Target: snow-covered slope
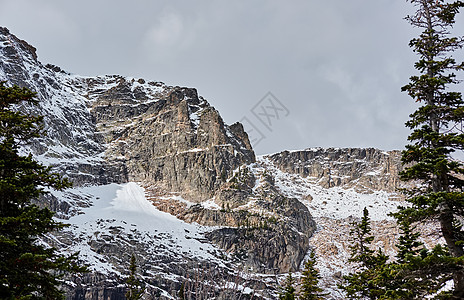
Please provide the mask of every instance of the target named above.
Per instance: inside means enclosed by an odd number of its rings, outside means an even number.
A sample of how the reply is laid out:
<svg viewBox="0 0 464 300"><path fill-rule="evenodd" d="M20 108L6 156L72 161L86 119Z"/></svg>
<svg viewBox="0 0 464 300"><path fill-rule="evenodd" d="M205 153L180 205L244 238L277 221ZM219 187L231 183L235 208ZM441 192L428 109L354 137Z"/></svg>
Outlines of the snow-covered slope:
<svg viewBox="0 0 464 300"><path fill-rule="evenodd" d="M169 214L159 211L146 198L144 189L138 183L131 182L123 184L113 184L83 187L69 190L65 192L89 197L90 207L82 209L81 213L70 218L67 223L72 225L65 230L73 235L75 240L71 246L65 250L72 252L80 251L84 259L92 264L90 268L103 272L119 272L115 268L107 263L100 263L106 260L100 257L91 247L92 242L108 238L115 241L114 233L116 231L121 235L136 235L138 242L145 242L151 245L143 257L148 257L154 255L156 250L164 246L160 254L166 251L166 256L174 254L180 256L185 253L203 260L219 261L213 254L218 250L210 244L200 242L203 233L209 229L198 225L186 223ZM152 239L157 236L162 236L164 239ZM130 244L127 248L130 252Z"/></svg>
<svg viewBox="0 0 464 300"><path fill-rule="evenodd" d="M347 299L337 285L342 282L342 276L353 271L356 267L348 262L352 241L350 235L354 223L359 222L363 214L363 209L367 207L371 221L372 231L375 238L373 242L374 248L380 249L388 255L394 256L397 250L396 246L399 235L399 231L395 221L389 214L396 211L398 206L406 206L402 196L395 191L373 190L372 185L367 189L358 184L364 181L363 177L365 173L369 178L375 169L380 177L387 175L387 178L393 175L381 170L402 167L389 164L376 164L370 167L363 167L361 173L353 177L356 184L352 184L347 180L345 185L326 187L321 182L320 178L309 176L302 176L301 172L283 171L278 160L272 159L281 155L280 153L258 157L254 166L254 172L268 172L275 180L275 186L287 196L296 198L308 207L317 225L317 229L310 240L310 248L308 255L313 250L316 254L317 262L316 266L319 270L322 277L320 284L328 294L327 299ZM439 233L438 224L431 222L427 224L419 224L417 228L421 233L421 241L430 248L439 243L444 242ZM297 167L303 163L309 165L319 164L318 159L308 159L302 162L298 159L293 166ZM327 164L335 165L339 164L338 158L325 159ZM360 152L367 151L362 149L343 149L347 152ZM398 155L397 151L390 153L374 150L385 155ZM370 164L365 157L362 162L365 166ZM346 171L333 168L333 173ZM315 151L332 151L333 149L324 150L319 148ZM351 164L348 159L341 165ZM357 159L353 163L359 164L361 160ZM305 152L309 150L303 150L298 152ZM297 271L296 276L300 275Z"/></svg>
<svg viewBox="0 0 464 300"><path fill-rule="evenodd" d="M133 182L123 184L114 184L75 188L63 194L54 192L58 198L72 197L76 199L85 199L90 207L82 209L80 214L71 217L68 222L73 225L63 234L72 236L73 242L66 247L66 251L80 251L83 258L92 265L92 268L100 273L121 276L121 268L114 267L125 263L116 258L122 256L116 252L137 253L145 272L146 279L155 276L168 280L184 281L186 278L169 269L182 264L183 259L198 258L199 261L208 261L217 267L221 266L230 270L238 266L230 263L234 260L220 249L209 244L204 237L204 233L209 232L215 228L186 223L169 214L159 211L147 200L144 188ZM391 194L381 191L369 194L361 194L352 189L337 187L327 189L299 175L282 172L266 157L260 157L249 167L257 179L254 189L259 189L264 183L261 176L264 172L275 180L275 187L288 197L296 198L308 207L317 224L317 230L310 240L311 251L315 251L318 259L317 265L323 277L321 284L330 295L329 299L344 299L343 294L337 287L342 275L351 270L348 264L351 222L359 220L364 207L368 207L373 223L373 228L378 238L374 242L388 253L394 253L395 239L398 233L393 221L387 214L394 211L400 202ZM269 289L276 279L269 275L248 273L244 276L267 281ZM280 274L278 278L282 282L287 274ZM263 293L258 290L248 288L248 292ZM250 202L247 209L253 210L255 206ZM109 243L119 245L111 247ZM240 283L245 289L246 283ZM157 282L152 285L160 286Z"/></svg>

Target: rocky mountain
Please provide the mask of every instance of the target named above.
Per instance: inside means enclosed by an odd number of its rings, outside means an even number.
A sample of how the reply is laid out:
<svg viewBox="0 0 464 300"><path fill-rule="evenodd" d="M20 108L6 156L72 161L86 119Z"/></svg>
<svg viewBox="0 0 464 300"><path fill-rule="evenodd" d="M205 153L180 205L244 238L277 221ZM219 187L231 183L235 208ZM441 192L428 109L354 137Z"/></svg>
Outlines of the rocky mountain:
<svg viewBox="0 0 464 300"><path fill-rule="evenodd" d="M176 299L181 286L196 299L275 299L279 284L289 271L297 275L308 252L316 251L325 289L329 292L328 299L344 299L337 286L343 272L348 270L349 223L360 216L364 207L369 207L378 235L378 245L394 253L395 226L388 215L402 201L396 192L400 185L397 174L401 167L398 150L386 152L374 149L309 149L256 157L241 123L226 125L217 110L193 88L170 86L163 83L114 75L87 77L70 74L53 65L44 65L39 61L34 47L0 27L0 80L29 88L37 93L39 106L19 106L15 108L44 116L45 135L22 149L24 153L31 153L40 161L71 180L75 187L62 192L53 191L36 201L55 210L58 218L71 225L65 230L46 237L43 241L65 253L80 252L81 259L90 265L91 272L82 276L72 276L62 285L67 291L67 299L123 299L130 255L136 255L141 278L146 286L145 299Z"/></svg>

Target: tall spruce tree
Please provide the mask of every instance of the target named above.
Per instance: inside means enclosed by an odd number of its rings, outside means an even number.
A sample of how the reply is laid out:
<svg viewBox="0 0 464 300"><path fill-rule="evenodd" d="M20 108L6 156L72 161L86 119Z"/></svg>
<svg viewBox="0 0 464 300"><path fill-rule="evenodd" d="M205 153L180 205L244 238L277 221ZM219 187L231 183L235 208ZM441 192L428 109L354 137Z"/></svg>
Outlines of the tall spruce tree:
<svg viewBox="0 0 464 300"><path fill-rule="evenodd" d="M421 251L425 250L423 243L418 240L420 236L419 232L415 231L416 226L412 226L408 220L404 220L399 224L400 226L401 234L399 238L398 244L396 245L398 249L397 258L397 263L407 263L411 257L417 256Z"/></svg>
<svg viewBox="0 0 464 300"><path fill-rule="evenodd" d="M295 280L291 273L290 272L286 278L284 285L279 295L279 299L282 300L295 300L295 290L296 292L295 285Z"/></svg>
<svg viewBox="0 0 464 300"><path fill-rule="evenodd" d="M368 209L364 206L363 212L363 216L359 223L353 222L352 227L350 234L353 240L353 243L350 247L351 253L350 262L356 262L360 263L363 267L370 267L372 264L375 251L371 249L371 244L374 239L374 237L371 232L372 231L371 227L369 214Z"/></svg>
<svg viewBox="0 0 464 300"><path fill-rule="evenodd" d="M125 295L127 300L137 300L142 298L145 289L143 287L141 283L137 278L136 273L137 268L136 263L136 258L134 254L132 254L129 268L130 274L127 280L126 279L127 287L127 291ZM183 289L182 292L182 298L180 299L183 299Z"/></svg>
<svg viewBox="0 0 464 300"><path fill-rule="evenodd" d="M320 300L325 294L322 293L323 289L318 286L319 280L321 277L318 270L315 267L316 262L316 258L314 252L311 252L309 259L305 262L301 280L299 296L299 299L304 300Z"/></svg>
<svg viewBox="0 0 464 300"><path fill-rule="evenodd" d="M403 220L400 224L401 235L396 245L398 250L395 260L384 265L376 271L376 277L375 281L384 293L380 294L378 299L421 299L432 291L439 291L433 283L435 278L424 276L419 276L416 270L420 269L423 262L432 257L437 253L433 251L429 252L419 240L420 234L416 231L416 227L411 225L407 220Z"/></svg>
<svg viewBox="0 0 464 300"><path fill-rule="evenodd" d="M53 248L45 246L39 243L39 238L49 232L62 229L65 225L53 219L54 213L48 209L33 205L32 201L44 193L44 188L61 189L68 187L69 183L50 171L50 169L35 161L31 155L23 156L19 154L20 146L41 134L40 124L43 118L13 110L12 107L24 103L33 104L37 102L34 98L35 94L26 88L12 87L6 87L4 82L0 82L0 299L60 299L64 295L59 289L60 279L65 273L84 271L84 268L78 266L75 254L68 257L61 255Z"/></svg>
<svg viewBox="0 0 464 300"><path fill-rule="evenodd" d="M464 299L464 271L463 264L464 256L462 224L464 216L464 170L462 162L452 158L452 154L457 150L464 150L464 134L463 130L464 104L461 93L451 88L459 83L456 72L464 69L464 63L457 63L452 56L453 52L463 47L464 41L463 37L453 37L450 32L460 8L464 6L463 1L425 0L409 0L417 9L415 14L406 18L412 26L422 29L420 36L411 40L410 46L420 59L414 64L419 74L410 78L410 82L401 89L422 105L411 116L406 126L413 131L408 138L410 143L402 153L402 161L407 167L400 175L403 180L418 181L422 183L409 190L407 194L410 207L402 207L396 216L400 222L422 222L433 219L438 221L446 244L445 248L439 247L427 255L435 259L424 259L413 268L421 265L421 273L425 276L426 271L443 280L453 278L454 283L453 298Z"/></svg>
<svg viewBox="0 0 464 300"><path fill-rule="evenodd" d="M353 222L350 234L352 238L352 245L350 246L351 254L349 262L354 263L356 271L343 277L344 281L339 287L345 291L349 299L378 299L385 294L385 289L388 288L384 277L386 276L384 272L388 258L380 249L376 251L372 249L372 243L374 239L371 231L370 219L368 210L364 207L363 216L360 222Z"/></svg>
<svg viewBox="0 0 464 300"><path fill-rule="evenodd" d="M403 231L398 247L399 251L397 255L397 260L386 265L383 270L383 280L378 282L384 287L388 286L383 299L455 299L449 291L444 288L447 282L451 280L454 272L460 271L453 259L449 259L449 252L440 245L428 250L417 240L418 235L404 230ZM405 228L403 224L402 228Z"/></svg>

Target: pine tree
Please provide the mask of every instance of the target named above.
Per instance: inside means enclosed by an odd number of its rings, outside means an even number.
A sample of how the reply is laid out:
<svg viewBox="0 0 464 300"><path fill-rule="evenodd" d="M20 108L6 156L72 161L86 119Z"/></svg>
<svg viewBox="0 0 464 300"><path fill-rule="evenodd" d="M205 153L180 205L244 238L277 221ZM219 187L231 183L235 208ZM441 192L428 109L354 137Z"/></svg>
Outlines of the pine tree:
<svg viewBox="0 0 464 300"><path fill-rule="evenodd" d="M59 290L60 280L65 274L84 271L78 264L76 254L68 257L61 255L55 249L39 243L39 238L50 232L62 229L65 225L53 219L54 213L46 208L40 208L31 202L44 193L44 188L61 189L68 187L69 183L46 167L35 161L31 155L23 156L19 154L20 147L41 134L40 124L43 118L12 110L17 104L35 104L34 93L25 88L13 87L6 87L4 82L0 82L0 294L3 299L59 299L63 297L63 292Z"/></svg>
<svg viewBox="0 0 464 300"><path fill-rule="evenodd" d="M397 244L398 251L396 256L396 260L386 264L381 268L376 270L375 279L376 284L385 292L380 295L380 299L423 299L424 295L423 291L428 289L432 286L430 280L421 276L417 276L416 272L417 268L429 255L423 244L418 239L420 234L415 231L416 227L411 225L408 221L403 221L400 225L401 234Z"/></svg>
<svg viewBox="0 0 464 300"><path fill-rule="evenodd" d="M420 58L414 65L420 74L410 78L410 83L401 88L422 105L411 116L406 126L413 131L407 139L411 142L402 153L402 162L408 166L400 175L401 179L419 181L422 185L417 185L408 191L409 208L402 207L396 216L400 222L424 222L431 219L438 220L446 244L444 248L440 246L424 256L420 263L416 261L414 268L418 267L418 275L426 277L438 276L443 286L445 280L452 277L454 282L453 296L457 299L464 299L464 248L462 222L464 216L463 163L450 157L454 151L464 149L464 135L462 125L464 118L464 103L461 93L450 89L459 82L455 73L464 69L464 63L457 63L451 54L464 46L464 38L451 36L450 31L455 23L455 18L460 8L464 6L464 2L456 1L449 3L443 0L409 0L417 9L416 14L406 17L411 25L423 30L419 37L411 40L410 45Z"/></svg>
<svg viewBox="0 0 464 300"><path fill-rule="evenodd" d="M350 246L351 254L349 261L355 264L357 269L355 272L344 276L344 284L338 286L346 292L349 299L377 299L386 293L386 283L389 278L385 278L386 273L384 272L388 258L380 249L376 251L371 249L374 238L371 232L371 228L369 214L367 208L364 208L362 217L359 223L353 222L350 234L354 243Z"/></svg>
<svg viewBox="0 0 464 300"><path fill-rule="evenodd" d="M316 260L314 252L311 252L309 259L304 263L304 269L302 273L301 286L299 297L299 299L304 300L320 300L324 294L322 288L318 287L319 280L321 277L318 270L315 268Z"/></svg>
<svg viewBox="0 0 464 300"><path fill-rule="evenodd" d="M403 220L400 224L401 235L400 235L398 244L397 245L398 251L397 255L397 259L398 263L403 263L407 262L410 258L418 255L424 248L423 243L418 240L420 235L418 232L414 232L417 226L412 226L408 220Z"/></svg>
<svg viewBox="0 0 464 300"><path fill-rule="evenodd" d="M369 213L366 207L363 210L363 216L360 223L352 223L352 228L349 234L352 236L354 243L350 246L351 254L350 262L357 262L361 263L364 267L370 267L372 264L372 260L374 253L374 251L370 249L370 245L374 239L374 237L371 233L372 229L371 228Z"/></svg>
<svg viewBox="0 0 464 300"><path fill-rule="evenodd" d="M397 245L399 250L395 261L389 262L389 257L383 253L380 248L376 251L372 250L373 237L371 233L370 220L367 209L364 209L363 216L360 223L353 223L354 227L351 232L353 239L352 251L350 261L356 264L357 270L353 273L344 276L345 284L340 286L347 294L349 299L421 299L438 291L446 280L430 268L435 269L439 266L450 265L443 257L443 248L437 247L430 251L426 250L422 243L418 241L419 234L414 231L409 222L403 221L400 226L402 232Z"/></svg>
<svg viewBox="0 0 464 300"><path fill-rule="evenodd" d="M295 300L295 289L294 284L295 286L295 280L290 272L286 278L284 286L279 296L279 299L282 300Z"/></svg>
<svg viewBox="0 0 464 300"><path fill-rule="evenodd" d="M141 282L137 279L136 274L137 267L136 264L136 258L134 254L132 254L129 268L130 274L127 280L126 281L127 287L128 289L126 293L126 299L131 300L137 300L142 298L144 292L144 288L142 286Z"/></svg>

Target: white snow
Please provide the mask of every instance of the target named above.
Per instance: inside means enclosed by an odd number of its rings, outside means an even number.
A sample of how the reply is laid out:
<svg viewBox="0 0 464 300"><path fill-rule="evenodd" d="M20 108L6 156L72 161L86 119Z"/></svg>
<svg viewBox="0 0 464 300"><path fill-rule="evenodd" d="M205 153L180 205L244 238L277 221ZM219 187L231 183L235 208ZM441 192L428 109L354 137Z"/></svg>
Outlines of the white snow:
<svg viewBox="0 0 464 300"><path fill-rule="evenodd" d="M91 264L91 268L104 273L111 272L117 273L114 267L107 263L103 256L95 252L90 245L90 241L105 235L112 236L108 227L119 228L127 234L136 231L148 240L162 243L169 251L177 253L188 253L192 256L203 259L216 260L212 253L218 250L212 245L196 240L203 238L203 233L210 229L194 224L188 224L167 213L159 211L146 198L144 189L137 183L130 182L125 184L114 184L76 188L68 191L75 194L79 194L91 198L91 207L82 209L82 213L71 218L65 222L72 225L65 230L71 230L78 239L67 250L71 252L80 251L82 256ZM153 236L162 236L170 238L159 240L153 239Z"/></svg>
<svg viewBox="0 0 464 300"><path fill-rule="evenodd" d="M202 207L206 209L216 210L220 210L222 208L216 203L214 198L213 198L211 199L210 199L201 203Z"/></svg>
<svg viewBox="0 0 464 300"><path fill-rule="evenodd" d="M379 191L369 194L358 193L353 189L345 189L341 187L324 188L312 181L311 178L304 178L296 174L285 173L275 167L269 159L261 156L257 158L258 162L262 165L266 166L267 171L271 173L275 176L275 183L279 190L287 196L297 198L308 207L313 217L326 217L336 219L343 219L362 216L362 212L365 206L369 211L370 218L374 221L389 220L394 219L387 214L396 211L399 203L391 200L392 194L387 192ZM304 200L310 196L313 200Z"/></svg>
<svg viewBox="0 0 464 300"><path fill-rule="evenodd" d="M185 152L199 152L206 151L206 149L200 148L195 148L191 149Z"/></svg>
<svg viewBox="0 0 464 300"><path fill-rule="evenodd" d="M201 110L198 111L194 113L191 113L189 117L195 128L198 128L200 121L200 116Z"/></svg>
<svg viewBox="0 0 464 300"><path fill-rule="evenodd" d="M154 206L146 200L143 188L142 188L137 184L133 182L129 182L124 186L120 189L116 190L116 197L109 203L113 206L106 209L111 209L117 211L121 211L137 213L150 215L154 215L158 212Z"/></svg>
<svg viewBox="0 0 464 300"><path fill-rule="evenodd" d="M166 200L171 200L179 202L184 203L187 205L187 208L191 207L191 206L196 204L196 203L189 201L185 199L180 195L176 193L172 193L172 195L168 196L160 196L159 199Z"/></svg>

